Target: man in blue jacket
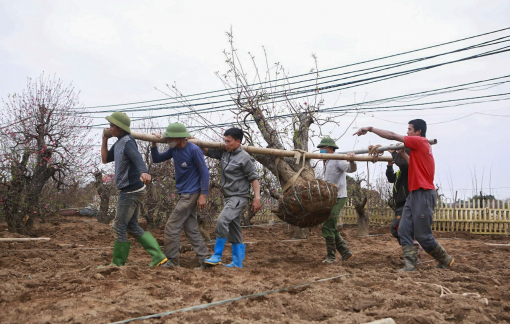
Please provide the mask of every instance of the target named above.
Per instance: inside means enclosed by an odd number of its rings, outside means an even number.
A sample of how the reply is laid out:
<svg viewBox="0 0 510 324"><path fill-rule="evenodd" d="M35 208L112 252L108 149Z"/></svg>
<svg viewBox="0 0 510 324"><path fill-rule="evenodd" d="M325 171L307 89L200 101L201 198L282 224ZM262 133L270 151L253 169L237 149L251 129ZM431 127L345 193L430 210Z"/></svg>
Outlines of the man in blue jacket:
<svg viewBox="0 0 510 324"><path fill-rule="evenodd" d="M102 139L101 155L103 164L115 161L115 179L116 185L120 192L117 205L116 215L114 220L113 227L116 237L114 244L113 257L111 265L124 266L128 257L131 242L127 240L127 232L133 235L140 243L143 247L152 257L152 261L149 266L158 266L163 264L168 260L161 251L158 243L154 237L148 232L144 232L142 228L138 225L138 219L141 202L146 193L145 184L151 182L151 177L139 151L135 140L131 134L129 117L125 114L121 112L115 112L106 118L110 123L110 132L112 136L119 138L108 151L107 144L108 138L104 131Z"/></svg>
<svg viewBox="0 0 510 324"><path fill-rule="evenodd" d="M179 254L180 236L181 229L183 229L195 252L199 260L200 266L203 267L204 260L210 256L209 252L199 231L198 227L196 207L202 210L206 205L206 198L208 194L209 186L209 172L201 149L193 143L189 143L187 139L190 135L183 124L177 123L173 123L168 126L163 136L167 138L167 142L170 148L164 152L160 154L157 147L157 143L153 142L151 152L153 163L159 163L174 158L176 188L179 195L179 199L177 204L168 219L165 227L164 238L164 252L168 259L164 267L178 267L179 263L178 258Z"/></svg>

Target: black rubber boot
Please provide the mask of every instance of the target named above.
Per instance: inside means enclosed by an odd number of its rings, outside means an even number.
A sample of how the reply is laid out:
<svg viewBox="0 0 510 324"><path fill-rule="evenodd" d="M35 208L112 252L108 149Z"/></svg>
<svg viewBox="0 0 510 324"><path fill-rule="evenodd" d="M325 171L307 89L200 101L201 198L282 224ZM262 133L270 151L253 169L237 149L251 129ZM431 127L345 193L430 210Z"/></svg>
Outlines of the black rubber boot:
<svg viewBox="0 0 510 324"><path fill-rule="evenodd" d="M163 265L162 263L161 267L166 268L176 268L180 267L180 265L178 259L167 259L167 260Z"/></svg>
<svg viewBox="0 0 510 324"><path fill-rule="evenodd" d="M403 248L404 262L405 267L399 271L416 271L417 257L418 250L417 246L411 245L405 245L401 248Z"/></svg>
<svg viewBox="0 0 510 324"><path fill-rule="evenodd" d="M439 262L436 268L440 268L445 269L450 267L454 262L454 258L450 256L442 246L438 243L435 249L428 253L435 259Z"/></svg>
<svg viewBox="0 0 510 324"><path fill-rule="evenodd" d="M326 242L327 254L327 258L322 262L328 263L332 263L336 262L336 256L335 243L335 239L333 238L325 238Z"/></svg>
<svg viewBox="0 0 510 324"><path fill-rule="evenodd" d="M351 253L347 244L345 241L341 236L336 236L335 239L336 250L341 254L343 263L344 262L347 261L355 256Z"/></svg>

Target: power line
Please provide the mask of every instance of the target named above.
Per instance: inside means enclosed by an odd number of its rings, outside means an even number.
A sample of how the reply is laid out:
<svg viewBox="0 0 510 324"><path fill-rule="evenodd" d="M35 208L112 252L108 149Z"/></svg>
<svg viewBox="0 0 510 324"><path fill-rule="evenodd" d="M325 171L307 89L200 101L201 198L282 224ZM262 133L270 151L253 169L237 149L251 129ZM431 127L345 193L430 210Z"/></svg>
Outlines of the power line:
<svg viewBox="0 0 510 324"><path fill-rule="evenodd" d="M251 84L246 86L252 86L296 78L304 76L316 74L344 68L358 65L377 61L390 58L412 53L447 45L492 34L504 31L510 29L510 27L497 30L472 36L463 38L456 40L425 47L417 49L399 53L390 55L368 60L332 68L321 70L314 72L306 73L289 77L282 79L277 79L256 83ZM99 108L114 107L137 104L178 99L178 97L174 97L172 98L168 98L143 101L129 103L106 105L85 107L84 109ZM191 97L208 94L228 91L231 90L235 90L236 88L217 90L187 95L187 97Z"/></svg>
<svg viewBox="0 0 510 324"><path fill-rule="evenodd" d="M500 93L502 94L497 94L491 95L481 96L465 98L452 99L448 100L437 101L422 103L418 103L402 105L387 106L381 107L373 107L361 108L355 109L359 111L364 110L379 109L394 108L398 108L418 106L443 103L451 102L468 100L486 98L496 97L501 96L510 95L510 93ZM344 110L340 110L336 109L339 107L334 107L330 108L322 109L319 111L323 112L334 111L346 111ZM506 100L510 99L510 98L503 99Z"/></svg>
<svg viewBox="0 0 510 324"><path fill-rule="evenodd" d="M367 112L391 112L413 110L413 111L420 110L442 109L456 106L489 102L494 101L509 100L510 98L494 99L480 101L468 102L457 104L434 107L414 108L401 109L405 107L413 107L418 106L452 102L477 99L497 97L499 96L510 95L510 92L501 94L463 98L454 99L424 103L401 105L378 107L374 107L343 109L337 109L342 107L355 106L351 105L341 106L323 109L318 109L316 113L348 113L354 111L357 113L360 111ZM229 122L204 126L200 125L196 126L188 126L188 128L196 128L199 130L211 127L220 127L237 124L238 124L237 120ZM275 119L292 117L294 114L286 114L284 115L270 116L266 119ZM506 117L506 115L500 115L484 113L480 113L487 115L502 116ZM84 126L88 128L100 128L95 126ZM251 124L254 121L247 121ZM142 130L146 128L138 128ZM383 101L384 99L377 101Z"/></svg>
<svg viewBox="0 0 510 324"><path fill-rule="evenodd" d="M427 125L434 125L447 123L459 120L475 115L484 115L496 117L510 117L510 115L506 115L490 114L479 112L474 112L460 117L449 120L439 122L431 123L427 123ZM373 115L370 117L375 118L386 122L395 123L393 124L407 125L407 122L403 123L404 122L397 122L378 117L377 117Z"/></svg>
<svg viewBox="0 0 510 324"><path fill-rule="evenodd" d="M346 112L354 110L373 111L378 111L375 109L385 109L388 111L399 111L399 109L395 110L388 110L391 108L414 107L412 106L452 102L463 100L470 100L480 98L486 98L487 96L474 97L427 103L423 103L410 105L401 105L382 107L376 107L358 108L364 106L371 104L386 102L400 98L408 98L419 95L427 96L439 94L434 92L441 90L452 89L443 93L458 91L463 89L455 89L461 86L479 84L488 81L496 80L508 77L508 76L501 77L478 81L461 85L420 92L412 94L377 100L360 104L354 104L334 107L323 109L318 109L317 112L329 112L331 113ZM359 86L358 82L366 82L364 84L385 80L389 78L410 74L427 69L470 59L492 55L507 51L509 46L453 61L440 63L435 65L423 67L411 70L394 73L360 80L356 80L331 86L320 88L321 89L327 89L333 87L339 87L347 85L347 88L354 86ZM159 116L153 116L143 117L133 120L135 121L143 119L151 119L165 117L185 115L206 112L214 112L225 111L229 109L219 109L220 107L213 107L194 111L181 112ZM510 81L501 81L490 85L497 85L505 83ZM420 109L418 110L444 108L449 106ZM356 107L352 109L340 109L338 108ZM287 117L292 115L275 116L277 117ZM499 94L493 96L507 95L505 94ZM93 127L107 124L101 124L99 125L93 125ZM478 88L483 85L477 85ZM334 89L333 91L338 91L338 89ZM326 93L326 90L321 93Z"/></svg>
<svg viewBox="0 0 510 324"><path fill-rule="evenodd" d="M328 86L318 87L320 85L325 85L330 83L386 70L428 60L449 54L460 53L460 52L498 44L502 42L495 42L493 41L509 38L510 36L505 36L497 39L488 41L462 48L447 52L429 56L384 65L332 75L326 76L279 85L277 84L262 88L256 89L259 91L306 82L315 82L314 84L301 86L288 90L283 90L275 91L267 95L267 100L272 100L284 97L291 98L300 94L313 92L328 89ZM189 96L178 98L185 99L189 104L184 105L181 103L174 105L160 106L163 104L156 104L133 107L129 107L122 110L125 112L134 112L184 108L190 107L192 101L204 100L212 97L207 97L192 99L188 99ZM193 106L197 106L219 104L233 101L230 97L229 99L210 102L193 103ZM359 72L364 72L356 75L320 82L316 82L317 80L341 76ZM109 113L117 110L102 110L104 111L84 112L82 113ZM223 97L231 94L229 93L223 95L213 96L214 97ZM311 87L311 89L298 91L297 90L306 88ZM220 106L225 107L232 106L232 104ZM242 86L245 88L250 86ZM510 40L505 40L504 43Z"/></svg>
<svg viewBox="0 0 510 324"><path fill-rule="evenodd" d="M210 112L208 113L227 111L231 109L219 109L226 107L222 106L220 107L208 108L204 109L200 109L183 112L179 112L175 113L156 116L148 116L140 117L133 121L140 120L153 119L157 118L179 116L196 114L201 113L205 113ZM370 102L362 104L351 104L347 105L328 108L330 110L337 108L346 107L358 107L361 105L365 105L371 103L381 102L381 100L375 100ZM419 92L413 95L421 94L428 92L436 91L438 90L429 90L431 91ZM394 98L402 98L410 95L405 95L403 96L392 97ZM458 86L448 87L446 88L454 88ZM283 100L278 100L277 102L285 101ZM343 84L348 84L352 82L348 82ZM417 71L413 71L412 73L419 72ZM328 92L334 91L338 91L336 90L332 90ZM366 83L373 83L372 81ZM105 123L100 125L107 125ZM395 77L394 75L390 77ZM384 100L389 100L388 98ZM447 63L441 64L443 65ZM384 80L388 78L382 79ZM352 86L348 86L347 88ZM231 106L233 105L226 105Z"/></svg>
<svg viewBox="0 0 510 324"><path fill-rule="evenodd" d="M413 110L413 111L422 110L441 109L451 107L456 105L445 105L447 106L432 107L404 109L397 109L375 110L376 109L389 108L387 107L374 107L364 108L369 112L393 112ZM187 128L191 130L198 131L209 128L213 128L224 127L237 125L241 122L233 120L228 122L206 125L188 125ZM269 116L265 119L269 120L289 118L294 117L294 114L282 114L284 115ZM358 113L360 111L354 112L355 109L347 109L341 112L344 114L349 113ZM93 126L85 126L83 127L94 129L102 129L101 127ZM254 120L247 120L242 123L251 124L255 123ZM147 129L147 127L131 127L131 129ZM329 111L318 110L317 113L328 113ZM495 100L489 100L485 101L473 102L475 103L482 103L491 101ZM373 116L372 117L387 121L387 120ZM495 99L498 100L509 100L509 98L502 99ZM472 104L470 103L464 103L462 105ZM490 113L485 115L491 115ZM491 114L497 116L497 115Z"/></svg>
<svg viewBox="0 0 510 324"><path fill-rule="evenodd" d="M466 61L478 58L502 53L510 51L510 46L505 46L505 47L451 61L436 64L418 68L388 74L359 80L350 81L320 88L297 92L299 94L306 93L311 91L316 92L314 91L320 92L323 94L363 85L369 84L386 80L393 78L402 76L435 68L450 64ZM142 120L169 117L176 115L181 115L194 114L204 112L217 112L230 110L226 107L231 107L236 104L230 104L221 106L195 110L186 112L181 112L156 116L148 116L140 117L134 120ZM286 98L279 100L272 100L273 104L289 100ZM292 98L295 100L309 96L308 94ZM105 123L95 126L106 125Z"/></svg>

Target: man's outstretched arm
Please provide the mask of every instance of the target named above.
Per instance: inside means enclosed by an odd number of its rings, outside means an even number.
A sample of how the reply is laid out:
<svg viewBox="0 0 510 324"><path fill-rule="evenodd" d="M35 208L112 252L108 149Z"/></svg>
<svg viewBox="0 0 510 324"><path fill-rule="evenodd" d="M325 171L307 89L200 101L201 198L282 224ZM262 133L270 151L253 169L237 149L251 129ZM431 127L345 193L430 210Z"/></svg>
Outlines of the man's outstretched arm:
<svg viewBox="0 0 510 324"><path fill-rule="evenodd" d="M396 133L387 130L379 129L372 127L362 127L356 132L352 135L357 135L359 136L367 134L368 132L372 132L380 137L390 140L396 140L400 142L404 143L404 135L400 135Z"/></svg>

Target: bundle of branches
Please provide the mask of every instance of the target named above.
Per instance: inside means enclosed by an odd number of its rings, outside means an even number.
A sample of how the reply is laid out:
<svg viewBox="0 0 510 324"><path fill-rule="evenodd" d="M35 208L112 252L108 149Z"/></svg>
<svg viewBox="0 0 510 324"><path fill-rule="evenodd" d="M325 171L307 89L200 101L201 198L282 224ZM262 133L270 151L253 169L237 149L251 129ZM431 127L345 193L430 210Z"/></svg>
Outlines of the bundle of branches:
<svg viewBox="0 0 510 324"><path fill-rule="evenodd" d="M329 117L321 117L317 112L323 101L317 91L299 101L286 96L292 90L286 77L286 72L278 62L271 67L265 62L267 69L263 76L259 75L259 70L252 55L254 79L248 80L246 69L239 59L233 41L232 33L228 33L230 50L224 52L228 69L226 73L217 75L224 84L235 106L230 109L232 118L229 124L233 127L239 127L245 131L245 144L270 148L296 151L297 159L260 154L251 154L259 163L270 171L282 188L260 188L279 200L279 207L273 212L284 221L303 228L318 225L330 216L330 211L336 200L337 190L335 186L317 179L309 159L305 159L302 153L309 150L309 135L319 136L330 135L322 133L322 127L328 123L338 124ZM214 116L206 116L202 113L196 112L195 121L200 123L209 131L215 132L218 138L223 136L211 121ZM174 94L173 98L180 101L194 111L194 107L173 85L170 89ZM302 156L304 162L298 163ZM317 72L317 64L313 70Z"/></svg>

